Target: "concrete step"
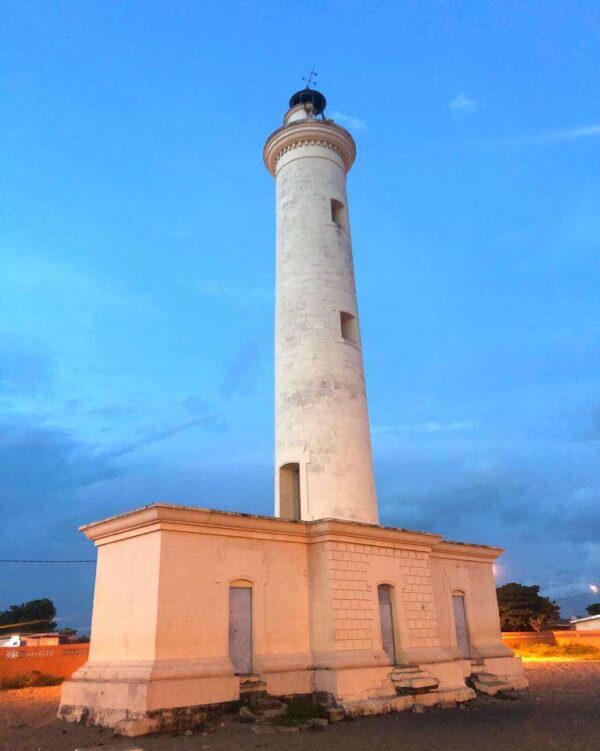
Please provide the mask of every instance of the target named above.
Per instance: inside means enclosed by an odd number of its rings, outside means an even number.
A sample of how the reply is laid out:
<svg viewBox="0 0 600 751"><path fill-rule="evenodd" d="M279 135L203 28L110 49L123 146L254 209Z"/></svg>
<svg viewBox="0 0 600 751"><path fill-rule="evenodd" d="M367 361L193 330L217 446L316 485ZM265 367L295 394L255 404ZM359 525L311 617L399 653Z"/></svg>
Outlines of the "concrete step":
<svg viewBox="0 0 600 751"><path fill-rule="evenodd" d="M237 674L241 682L245 684L257 683L261 682L261 678L259 674Z"/></svg>
<svg viewBox="0 0 600 751"><path fill-rule="evenodd" d="M438 688L439 684L439 680L428 672L417 667L410 666L405 668L394 668L390 676L397 693L421 693L428 690L434 690Z"/></svg>
<svg viewBox="0 0 600 751"><path fill-rule="evenodd" d="M240 676L240 695L244 695L245 698L254 698L257 700L266 697L266 682L262 681L259 675L253 674Z"/></svg>
<svg viewBox="0 0 600 751"><path fill-rule="evenodd" d="M341 702L341 706L347 719L362 716L383 714L411 710L414 706L431 707L438 705L447 706L455 706L474 699L476 695L474 690L466 686L461 688L445 690L436 690L422 694L386 696L361 700Z"/></svg>
<svg viewBox="0 0 600 751"><path fill-rule="evenodd" d="M481 683L486 683L493 684L498 682L499 678L494 674L490 673L486 671L476 671L472 673L472 677L477 679Z"/></svg>
<svg viewBox="0 0 600 751"><path fill-rule="evenodd" d="M476 691L491 696L495 696L500 692L507 692L512 691L514 687L512 683L508 683L497 676L488 672L482 672L478 673L473 673L467 681Z"/></svg>
<svg viewBox="0 0 600 751"><path fill-rule="evenodd" d="M269 720L284 715L287 711L288 705L281 701L268 697L251 701L250 706L252 711L260 718Z"/></svg>
<svg viewBox="0 0 600 751"><path fill-rule="evenodd" d="M415 676L427 671L423 671L420 667L416 666L395 666L392 671L391 676L394 677Z"/></svg>

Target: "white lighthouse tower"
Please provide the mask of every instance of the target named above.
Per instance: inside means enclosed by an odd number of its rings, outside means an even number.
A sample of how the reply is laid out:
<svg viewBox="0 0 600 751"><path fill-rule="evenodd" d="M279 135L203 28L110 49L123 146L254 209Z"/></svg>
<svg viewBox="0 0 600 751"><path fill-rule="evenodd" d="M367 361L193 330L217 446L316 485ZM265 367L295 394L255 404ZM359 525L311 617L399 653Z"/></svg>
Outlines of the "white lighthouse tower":
<svg viewBox="0 0 600 751"><path fill-rule="evenodd" d="M277 263L276 279L275 476L275 515L283 518L309 520L334 518L378 524L378 517L354 271L346 183L346 175L355 159L355 144L348 131L323 117L326 101L320 92L307 88L293 95L282 126L269 137L264 149L265 164L276 180Z"/></svg>

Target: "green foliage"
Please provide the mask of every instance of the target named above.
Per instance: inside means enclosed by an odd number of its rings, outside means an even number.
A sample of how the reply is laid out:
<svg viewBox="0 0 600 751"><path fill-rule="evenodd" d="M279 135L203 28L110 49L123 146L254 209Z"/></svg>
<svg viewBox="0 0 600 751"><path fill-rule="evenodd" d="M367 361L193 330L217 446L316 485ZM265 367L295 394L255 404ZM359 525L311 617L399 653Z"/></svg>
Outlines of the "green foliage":
<svg viewBox="0 0 600 751"><path fill-rule="evenodd" d="M591 616L594 615L600 615L600 603L593 603L586 607L587 614Z"/></svg>
<svg viewBox="0 0 600 751"><path fill-rule="evenodd" d="M12 678L4 678L0 679L0 690L5 690L18 689L32 687L40 687L60 685L65 678L48 675L34 670L29 673L18 675Z"/></svg>
<svg viewBox="0 0 600 751"><path fill-rule="evenodd" d="M549 645L550 644L536 643L530 644L517 642L513 647L515 653L522 657L541 657L545 658L560 657L567 657L600 660L600 648L589 645L579 644Z"/></svg>
<svg viewBox="0 0 600 751"><path fill-rule="evenodd" d="M0 626L14 626L13 630L22 633L48 632L56 630L56 624L53 620L56 614L56 609L53 603L50 599L44 598L23 603L19 605L11 605L9 609L0 612ZM0 629L0 633L9 633L9 628ZM23 626L17 625L21 623L28 624Z"/></svg>
<svg viewBox="0 0 600 751"><path fill-rule="evenodd" d="M525 631L549 629L555 627L559 614L559 608L553 601L540 595L538 585L527 586L512 582L497 588L497 594L502 631Z"/></svg>
<svg viewBox="0 0 600 751"><path fill-rule="evenodd" d="M276 720L277 724L289 726L299 725L305 723L314 718L327 718L327 713L324 707L320 703L316 702L311 695L299 695L291 698L288 703L287 712Z"/></svg>

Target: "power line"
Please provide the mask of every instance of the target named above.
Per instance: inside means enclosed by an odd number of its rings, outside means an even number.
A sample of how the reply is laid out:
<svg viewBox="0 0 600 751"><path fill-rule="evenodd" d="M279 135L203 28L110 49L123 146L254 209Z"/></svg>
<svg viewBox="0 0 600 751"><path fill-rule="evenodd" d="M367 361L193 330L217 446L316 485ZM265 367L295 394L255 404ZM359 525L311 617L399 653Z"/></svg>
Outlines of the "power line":
<svg viewBox="0 0 600 751"><path fill-rule="evenodd" d="M85 618L86 628L91 621L91 613L84 613L80 614L60 616L55 616L47 618L32 620L21 622L0 625L0 629L14 629L23 626L47 623L63 620L70 621L80 618Z"/></svg>
<svg viewBox="0 0 600 751"><path fill-rule="evenodd" d="M45 618L43 619L39 619L9 624L4 625L0 625L0 629L10 629L28 625L38 624L45 623L49 623L54 619L50 618Z"/></svg>
<svg viewBox="0 0 600 751"><path fill-rule="evenodd" d="M553 597L552 599L558 601L562 601L576 599L582 599L580 598L599 596L599 593L595 592L587 592L587 593L576 595L571 595L563 597Z"/></svg>
<svg viewBox="0 0 600 751"><path fill-rule="evenodd" d="M0 563L28 563L59 564L82 563L96 563L96 560L87 559L77 560L37 560L15 559L0 559Z"/></svg>

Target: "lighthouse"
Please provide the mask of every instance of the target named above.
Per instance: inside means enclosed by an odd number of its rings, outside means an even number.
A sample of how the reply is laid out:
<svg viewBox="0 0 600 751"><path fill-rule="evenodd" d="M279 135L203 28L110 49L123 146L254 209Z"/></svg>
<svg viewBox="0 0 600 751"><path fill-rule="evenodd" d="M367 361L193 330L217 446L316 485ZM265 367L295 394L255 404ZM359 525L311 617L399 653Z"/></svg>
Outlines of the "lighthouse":
<svg viewBox="0 0 600 751"><path fill-rule="evenodd" d="M127 735L195 728L217 713L253 697L330 696L347 717L464 702L482 694L526 688L521 661L502 643L493 566L502 549L444 540L439 534L379 526L378 520L345 176L355 159L355 144L349 132L324 117L325 96L309 87L293 95L282 126L270 136L263 151L266 165L276 181L277 244L275 517L156 502L82 527L98 551L89 659L62 686L59 716L69 721L94 723Z"/></svg>
<svg viewBox="0 0 600 751"><path fill-rule="evenodd" d="M378 524L378 517L356 289L346 179L357 152L351 133L323 116L327 99L319 92L308 87L292 96L282 124L268 139L264 149L264 162L276 183L276 304L275 349L275 515L282 518L305 521L329 518Z"/></svg>

